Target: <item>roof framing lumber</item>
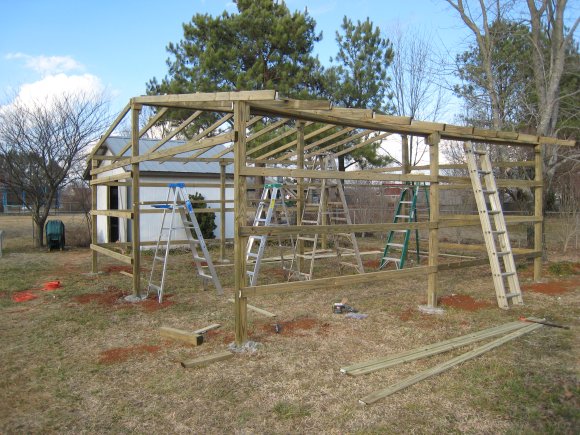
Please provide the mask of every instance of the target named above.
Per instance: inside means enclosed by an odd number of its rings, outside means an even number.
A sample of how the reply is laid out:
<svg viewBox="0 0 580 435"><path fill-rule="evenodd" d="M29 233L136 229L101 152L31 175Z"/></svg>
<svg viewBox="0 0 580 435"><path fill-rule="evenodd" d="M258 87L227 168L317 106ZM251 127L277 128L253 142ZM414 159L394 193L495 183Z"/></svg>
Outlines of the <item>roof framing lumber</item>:
<svg viewBox="0 0 580 435"><path fill-rule="evenodd" d="M87 161L88 161L94 156L97 151L106 140L120 123L124 118L131 108L131 104L129 102L121 111L110 126L95 145L88 156Z"/></svg>
<svg viewBox="0 0 580 435"><path fill-rule="evenodd" d="M277 93L275 90L262 90L260 91L236 91L226 92L204 93L177 94L163 95L153 95L134 97L131 101L132 103L150 105L164 105L178 103L218 102L250 101L255 100L275 100ZM185 107L183 106L175 106L178 107Z"/></svg>

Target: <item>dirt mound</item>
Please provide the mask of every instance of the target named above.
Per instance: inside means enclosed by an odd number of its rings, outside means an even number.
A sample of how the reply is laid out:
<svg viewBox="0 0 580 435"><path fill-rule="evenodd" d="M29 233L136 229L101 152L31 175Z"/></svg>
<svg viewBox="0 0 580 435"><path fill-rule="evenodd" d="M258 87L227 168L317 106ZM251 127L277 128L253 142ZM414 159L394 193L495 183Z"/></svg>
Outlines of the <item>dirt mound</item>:
<svg viewBox="0 0 580 435"><path fill-rule="evenodd" d="M544 283L535 283L523 285L521 288L523 291L527 291L549 295L554 295L561 294L580 288L580 279L573 279L575 280L561 281L556 281Z"/></svg>
<svg viewBox="0 0 580 435"><path fill-rule="evenodd" d="M87 304L93 302L103 306L113 306L119 302L119 300L126 294L121 290L114 286L109 286L105 292L92 293L76 296L72 299L81 304Z"/></svg>
<svg viewBox="0 0 580 435"><path fill-rule="evenodd" d="M154 294L148 298L140 303L137 304L137 306L141 306L144 311L151 312L157 311L165 308L174 304L174 302L169 300L173 295L171 294L163 294L163 302L159 303L157 298Z"/></svg>
<svg viewBox="0 0 580 435"><path fill-rule="evenodd" d="M157 353L161 349L160 346L145 345L135 346L124 348L115 348L100 352L100 357L98 361L101 364L113 364L123 362L135 356Z"/></svg>
<svg viewBox="0 0 580 435"><path fill-rule="evenodd" d="M453 294L448 296L443 296L438 299L438 305L446 306L455 308L467 311L477 311L481 309L493 307L493 304L486 301L477 301L470 296L457 294Z"/></svg>

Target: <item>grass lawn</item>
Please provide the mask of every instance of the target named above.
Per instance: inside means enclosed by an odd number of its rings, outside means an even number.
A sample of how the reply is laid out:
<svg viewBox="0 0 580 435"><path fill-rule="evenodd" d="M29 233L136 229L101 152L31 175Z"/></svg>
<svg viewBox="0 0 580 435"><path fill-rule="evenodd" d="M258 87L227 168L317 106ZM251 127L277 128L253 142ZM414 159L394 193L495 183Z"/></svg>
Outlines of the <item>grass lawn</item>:
<svg viewBox="0 0 580 435"><path fill-rule="evenodd" d="M99 275L90 275L91 251L80 248L49 252L31 249L29 240L30 222L0 216L0 228L7 231L4 255L0 260L0 433L144 433L478 433L577 433L580 422L579 380L580 270L577 251L563 259L551 255L552 262L545 265L545 282L532 284L532 266L519 268L525 305L504 312L497 307L488 266L441 273L440 294L444 315L421 315L416 306L425 302L427 279L392 280L381 285L334 288L249 299L249 303L277 314L274 319L249 311L250 338L261 345L255 353L236 354L233 358L197 368L183 369L179 361L222 351L233 341L232 265L217 267L226 295L217 297L212 286L204 292L188 253L172 253L164 303L160 305L153 298L137 304L124 303L123 296L131 293L131 278L119 273L127 266L99 256ZM361 406L357 399L476 347L476 345L358 377L349 377L338 372L340 367L429 344L516 320L521 316L535 316L571 326L570 330L544 327L437 376L417 384L369 406ZM204 344L196 347L161 338L157 328L165 326L191 331L217 322L223 326L206 334ZM332 304L344 298L368 318L359 320L332 313ZM261 275L266 282L283 281L283 272L277 263L265 264ZM42 291L45 282L60 280L62 287L53 291ZM377 241L362 239L363 249L383 249ZM34 298L24 302L13 301L27 289ZM144 255L143 278L151 262L151 255ZM326 274L334 267L331 259L319 271ZM77 224L64 220L69 232Z"/></svg>

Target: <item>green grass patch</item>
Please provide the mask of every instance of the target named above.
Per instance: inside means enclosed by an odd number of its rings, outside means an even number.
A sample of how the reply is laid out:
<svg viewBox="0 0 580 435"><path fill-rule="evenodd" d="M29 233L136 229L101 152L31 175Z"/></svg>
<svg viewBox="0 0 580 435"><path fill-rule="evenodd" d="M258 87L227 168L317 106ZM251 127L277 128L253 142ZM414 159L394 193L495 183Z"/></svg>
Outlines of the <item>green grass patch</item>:
<svg viewBox="0 0 580 435"><path fill-rule="evenodd" d="M567 262L556 262L558 263L553 263L549 265L548 270L550 274L555 275L562 276L573 275L575 272L574 268L573 263Z"/></svg>
<svg viewBox="0 0 580 435"><path fill-rule="evenodd" d="M273 411L279 419L285 420L290 419L308 417L311 415L311 409L309 406L302 404L297 404L285 401L280 401L273 407Z"/></svg>

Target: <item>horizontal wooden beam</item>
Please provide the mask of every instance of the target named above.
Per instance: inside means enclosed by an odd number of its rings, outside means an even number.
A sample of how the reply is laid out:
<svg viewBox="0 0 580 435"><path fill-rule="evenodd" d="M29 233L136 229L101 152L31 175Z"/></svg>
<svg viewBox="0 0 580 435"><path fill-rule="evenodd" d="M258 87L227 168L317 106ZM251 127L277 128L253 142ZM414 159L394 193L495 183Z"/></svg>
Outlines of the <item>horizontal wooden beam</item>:
<svg viewBox="0 0 580 435"><path fill-rule="evenodd" d="M430 182L435 182L437 177L428 175L418 174L399 175L389 174L376 174L365 171L321 171L301 169L273 168L255 168L245 167L240 171L240 175L245 176L278 176L298 178L325 179L365 180L401 181Z"/></svg>
<svg viewBox="0 0 580 435"><path fill-rule="evenodd" d="M91 210L90 213L93 216L106 216L122 218L131 219L133 218L133 212L130 210Z"/></svg>
<svg viewBox="0 0 580 435"><path fill-rule="evenodd" d="M519 187L523 188L530 187L541 187L542 182L533 180L526 180L504 179L495 179L497 187ZM471 181L469 177L451 176L439 176L439 183L453 183L471 186Z"/></svg>
<svg viewBox="0 0 580 435"><path fill-rule="evenodd" d="M131 171L127 171L122 173L110 176L98 178L90 181L90 185L96 185L105 184L114 181L123 180L132 178L132 173Z"/></svg>
<svg viewBox="0 0 580 435"><path fill-rule="evenodd" d="M226 92L204 93L175 94L165 95L152 95L135 97L130 101L133 103L148 105L153 105L161 103L183 103L208 102L235 101L268 100L274 100L276 96L276 90L261 90L257 91L238 91Z"/></svg>
<svg viewBox="0 0 580 435"><path fill-rule="evenodd" d="M132 265L133 263L133 257L121 254L117 252L107 248L96 244L90 244L90 249L99 253L113 258L124 263Z"/></svg>
<svg viewBox="0 0 580 435"><path fill-rule="evenodd" d="M368 232L385 232L393 230L420 229L428 229L434 225L427 222L409 222L407 223L360 224L321 225L257 226L244 226L240 227L240 236L247 237L257 235L266 235L270 236L299 234L303 235L324 234Z"/></svg>
<svg viewBox="0 0 580 435"><path fill-rule="evenodd" d="M309 281L288 282L259 286L245 287L241 289L241 297L247 297L265 295L286 293L296 291L308 290L318 288L331 289L335 289L341 286L350 285L372 283L387 280L411 276L420 276L435 272L437 268L434 266L423 266L419 267L398 270L380 271L354 275L339 276L317 279Z"/></svg>

